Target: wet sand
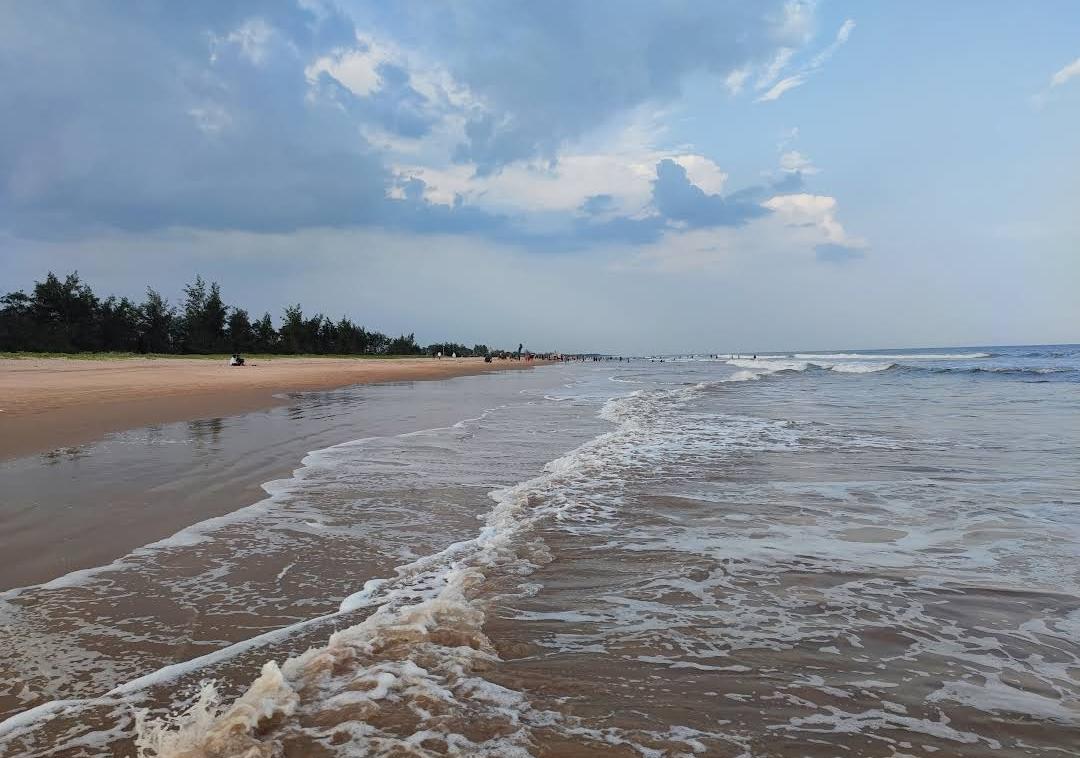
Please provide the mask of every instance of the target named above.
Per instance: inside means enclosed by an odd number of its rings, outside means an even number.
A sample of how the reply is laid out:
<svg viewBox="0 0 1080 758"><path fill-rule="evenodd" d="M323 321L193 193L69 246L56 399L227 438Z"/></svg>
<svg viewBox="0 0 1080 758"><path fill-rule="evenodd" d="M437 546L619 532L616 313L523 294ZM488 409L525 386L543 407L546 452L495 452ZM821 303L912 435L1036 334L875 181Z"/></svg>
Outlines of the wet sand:
<svg viewBox="0 0 1080 758"><path fill-rule="evenodd" d="M225 361L200 358L127 358L100 360L62 359L0 359L0 460L73 446L99 439L105 434L150 425L239 414L286 403L283 393L307 390L325 390L357 384L441 379L498 370L526 368L538 364L512 361L483 362L481 358L404 358L398 359L277 357L255 360L245 367L229 367Z"/></svg>
<svg viewBox="0 0 1080 758"><path fill-rule="evenodd" d="M262 484L291 474L308 452L364 436L402 433L452 423L480 412L494 401L492 391L507 374L540 377L530 372L489 372L478 377L425 382L356 383L340 389L259 394L263 409L140 427L111 433L85 444L72 444L70 425L60 419L56 433L68 434L62 446L36 455L0 459L0 481L4 481L0 526L0 591L46 581L85 568L106 564L131 550L166 537L194 523L224 514L267 497ZM435 369L466 371L488 366L481 361L445 359L436 363ZM213 412L214 401L200 395L190 406L201 415ZM223 393L222 404L243 403L244 392ZM69 411L48 411L22 419L53 418ZM103 413L90 403L69 412ZM165 399L160 404L175 411L187 406ZM4 436L1 446L13 447L21 441ZM508 361L493 365L517 367L527 364ZM0 421L0 431L8 428L9 419ZM421 363L403 360L392 363Z"/></svg>
<svg viewBox="0 0 1080 758"><path fill-rule="evenodd" d="M431 554L476 535L477 515L488 507L491 486L512 483L522 473L509 463L527 451L529 472L584 434L527 423L531 399L562 385L561 371L499 372L435 382L396 382L290 395L288 404L253 413L126 431L78 448L0 462L0 478L8 488L0 513L0 613L5 625L0 672L0 720L51 701L103 697L100 702L80 705L72 723L61 717L36 723L23 741L10 742L14 721L0 728L0 754L132 755L132 708L105 695L113 687L159 671L159 678L137 686L139 702L169 706L211 676L229 699L241 695L266 656L287 657L324 644L333 630L360 622L370 608L334 617L343 598L413 556ZM510 423L523 450L509 450L505 439L482 459L431 481L450 445L473 436L475 430L458 422L480 419L490 407L512 405L522 410ZM140 552L139 547L211 516L225 515L269 497L276 499L215 527L209 541L194 534ZM171 670L166 667L222 652L220 664ZM363 472L351 472L351 451L362 451ZM339 481L335 455L347 458ZM222 650L251 641L251 651ZM318 470L319 486L303 483ZM280 478L264 492L257 484ZM361 490L349 483L360 473Z"/></svg>

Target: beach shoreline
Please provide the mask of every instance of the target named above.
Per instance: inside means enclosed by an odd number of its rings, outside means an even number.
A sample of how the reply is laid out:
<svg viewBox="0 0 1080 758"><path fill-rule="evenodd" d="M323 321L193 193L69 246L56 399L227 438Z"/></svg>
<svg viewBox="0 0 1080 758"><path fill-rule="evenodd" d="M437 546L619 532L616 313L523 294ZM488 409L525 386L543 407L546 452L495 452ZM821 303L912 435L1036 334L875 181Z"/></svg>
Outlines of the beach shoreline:
<svg viewBox="0 0 1080 758"><path fill-rule="evenodd" d="M290 392L329 390L359 384L436 380L495 371L529 368L544 362L498 361L489 364L478 358L407 358L383 359L336 357L279 357L257 359L242 367L230 367L226 361L203 358L111 358L90 360L67 358L34 358L0 359L0 461L91 443L110 433L159 424L242 414L286 404Z"/></svg>

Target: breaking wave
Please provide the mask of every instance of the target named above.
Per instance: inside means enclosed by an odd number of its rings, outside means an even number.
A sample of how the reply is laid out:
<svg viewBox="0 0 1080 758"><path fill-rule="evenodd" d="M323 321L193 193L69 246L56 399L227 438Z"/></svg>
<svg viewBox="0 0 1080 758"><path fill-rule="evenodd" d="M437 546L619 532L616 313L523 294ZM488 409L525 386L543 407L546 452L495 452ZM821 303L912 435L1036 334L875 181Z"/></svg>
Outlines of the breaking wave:
<svg viewBox="0 0 1080 758"><path fill-rule="evenodd" d="M214 684L207 684L192 707L177 717L152 718L142 713L137 722L137 743L141 756L273 756L280 733L267 727L285 722L325 748L339 745L377 755L437 749L475 755L527 755L528 728L553 724L559 714L534 711L523 694L489 682L479 674L499 656L482 630L486 619L480 590L493 572L522 577L550 558L542 542L528 539L530 528L542 520L562 517L589 507L562 495L574 479L592 477L636 424L632 406L642 401L642 390L608 402L600 414L619 426L546 465L538 477L489 493L494 502L478 535L396 569L395 577L368 581L363 589L342 601L341 614L372 609L362 622L333 634L328 643L282 663L268 662L246 693L229 706L221 705ZM485 723L483 740L466 725ZM589 518L588 514L576 513L573 518Z"/></svg>
<svg viewBox="0 0 1080 758"><path fill-rule="evenodd" d="M275 755L283 743L317 744L330 752L372 755L443 754L527 756L537 730L552 730L567 738L633 746L625 735L593 733L571 715L535 707L524 693L489 681L483 673L501 660L497 649L484 632L488 600L529 592L524 578L551 560L551 553L539 534L542 524L557 523L561 529L591 528L615 516L621 498L597 490L620 480L621 467L641 468L643 462L667 460L706 449L747 444L749 435L761 449L786 449L807 433L782 422L731 417L728 425L688 427L672 423L670 414L716 383L703 383L664 390L640 390L606 401L599 415L616 426L546 465L540 475L488 494L494 503L477 535L395 569L394 577L371 580L341 603L340 614L368 613L363 620L333 634L327 644L282 662L266 661L258 678L232 704L223 704L213 683L206 684L192 706L178 715L155 717L143 712L136 723L140 756L160 758ZM739 372L719 383L757 379L755 372Z"/></svg>
<svg viewBox="0 0 1080 758"><path fill-rule="evenodd" d="M884 354L880 353L799 353L793 354L794 358L813 361L822 360L865 360L880 361L884 360L893 361L916 360L920 361L941 360L949 361L983 359L994 357L992 353L980 352L973 353L923 353L919 354L909 353Z"/></svg>
<svg viewBox="0 0 1080 758"><path fill-rule="evenodd" d="M839 373L874 373L894 368L898 365L892 361L869 362L814 360L797 360L769 359L732 359L727 361L728 365L752 371L762 375L787 371L800 372L813 368L835 371Z"/></svg>
<svg viewBox="0 0 1080 758"><path fill-rule="evenodd" d="M331 603L301 646L250 652L239 698L211 682L183 692L183 712L140 711L133 721L139 758L214 758L292 755L592 755L621 749L641 755L709 754L720 741L750 756L776 738L840 740L853 749L901 731L934 742L972 746L965 756L1009 743L975 718L949 719L955 704L989 713L1020 713L1072 727L1077 722L1069 675L1080 658L1068 647L1045 659L1045 639L1075 640L1074 579L1060 571L1074 546L1074 515L1063 516L1068 493L1046 489L1020 510L1008 478L971 480L991 469L992 447L891 430L874 419L888 388L922 373L1065 374L1075 369L901 364L885 355L832 354L840 357L731 359L726 367L677 369L638 369L541 397L562 408L586 408L612 425L587 427L572 441L539 450L523 470L539 475L490 491L494 479L468 481L488 498L452 536L374 565L390 575L363 583L338 566L318 576L318 591ZM804 372L835 398L861 397L855 410L808 418L802 405L792 414L781 403L803 387L784 372ZM586 713L603 671L624 672L635 666L635 691L600 697L603 713L629 713L630 724ZM363 440L329 449L304 465L344 466L342 477L365 481L372 472L348 456L376 447ZM710 707L734 720L697 721L665 709L669 702L699 704L707 696L736 704ZM970 625L988 608L1016 615L999 631ZM687 690L645 704L645 691L662 678ZM886 381L825 380L825 372L870 374L895 370ZM218 675L218 669L192 659L183 670ZM432 460L459 459L463 448L447 446ZM780 374L733 397L730 387ZM497 429L535 428L531 414ZM186 530L185 543L204 544L206 531ZM139 680L106 693L121 700ZM1038 608L1023 604L1030 587L1038 591ZM1000 393L1008 384L983 382L976 385ZM956 679L957 665L979 674ZM420 469L436 483L439 469ZM603 581L604 560L614 579ZM897 464L912 475L895 477Z"/></svg>

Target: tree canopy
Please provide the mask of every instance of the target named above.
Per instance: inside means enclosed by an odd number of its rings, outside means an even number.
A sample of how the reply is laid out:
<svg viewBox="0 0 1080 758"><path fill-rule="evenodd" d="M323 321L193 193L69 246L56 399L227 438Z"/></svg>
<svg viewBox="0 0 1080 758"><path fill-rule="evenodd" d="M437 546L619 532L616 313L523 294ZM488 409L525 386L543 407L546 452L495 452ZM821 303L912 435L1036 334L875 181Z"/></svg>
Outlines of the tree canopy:
<svg viewBox="0 0 1080 758"><path fill-rule="evenodd" d="M142 304L113 296L101 299L73 272L62 279L50 271L43 281L35 282L32 292L15 291L0 298L0 351L77 353L106 351L149 353L202 354L233 352L346 355L433 355L440 350L444 355L477 356L493 353L482 343L469 348L453 341L421 347L412 333L392 337L357 324L344 315L336 321L319 312L307 317L300 304L284 307L278 328L269 312L254 320L246 309L225 304L219 284L197 277L183 289L183 300L177 307L149 286Z"/></svg>

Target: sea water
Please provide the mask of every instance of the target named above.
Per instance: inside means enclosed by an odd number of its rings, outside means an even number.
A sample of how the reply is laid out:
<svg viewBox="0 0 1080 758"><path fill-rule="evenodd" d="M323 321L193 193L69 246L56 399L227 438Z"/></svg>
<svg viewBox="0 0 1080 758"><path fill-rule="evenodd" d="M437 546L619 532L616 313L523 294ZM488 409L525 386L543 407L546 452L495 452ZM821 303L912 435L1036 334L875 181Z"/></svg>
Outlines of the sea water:
<svg viewBox="0 0 1080 758"><path fill-rule="evenodd" d="M96 566L3 594L8 720L0 724L0 753L7 755L454 755L981 756L1076 755L1080 736L1080 346L690 356L578 363L435 384L436 389L358 388L367 403L443 419L459 395L471 397L458 418L401 432L355 421L356 436L307 454L291 477L266 484L267 497ZM340 420L357 402L348 390L323 408Z"/></svg>

